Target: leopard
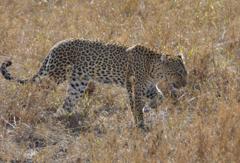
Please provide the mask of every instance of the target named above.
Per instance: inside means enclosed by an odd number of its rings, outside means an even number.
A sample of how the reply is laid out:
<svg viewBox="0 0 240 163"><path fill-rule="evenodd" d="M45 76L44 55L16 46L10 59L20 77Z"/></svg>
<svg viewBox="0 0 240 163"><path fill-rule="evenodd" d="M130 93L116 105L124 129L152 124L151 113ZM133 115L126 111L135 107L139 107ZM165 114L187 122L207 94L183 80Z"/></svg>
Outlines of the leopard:
<svg viewBox="0 0 240 163"><path fill-rule="evenodd" d="M163 99L164 96L157 83L161 81L165 82L170 89L179 89L186 86L187 82L187 71L182 57L178 55L169 55L159 52L138 44L131 47L114 43L108 43L101 41L82 39L67 39L57 43L52 47L43 61L37 73L28 79L20 79L11 75L7 68L13 64L10 60L4 61L1 65L0 69L1 73L6 80L14 81L20 84L35 83L41 82L43 78L47 77L58 85L66 81L68 82L67 92L63 103L61 107L57 109L57 115L65 115L73 113L76 109L77 102L82 98L90 82L92 81L104 84L111 84L126 88L129 99L131 111L134 118L135 126L138 128L144 128L144 114L143 109L146 102L143 100L146 98L154 101L157 98Z"/></svg>

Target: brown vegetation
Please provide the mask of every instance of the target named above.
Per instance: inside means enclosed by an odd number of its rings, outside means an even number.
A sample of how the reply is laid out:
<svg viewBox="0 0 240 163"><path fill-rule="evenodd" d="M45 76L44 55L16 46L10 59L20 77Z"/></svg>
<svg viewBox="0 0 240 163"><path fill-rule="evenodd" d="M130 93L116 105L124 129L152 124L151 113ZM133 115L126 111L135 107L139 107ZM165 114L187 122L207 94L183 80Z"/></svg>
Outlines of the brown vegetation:
<svg viewBox="0 0 240 163"><path fill-rule="evenodd" d="M9 58L14 62L10 70L15 76L27 78L34 74L51 47L58 41L68 38L75 38L98 39L108 42L120 43L130 46L138 43L169 54L184 53L189 74L189 82L187 87L182 90L182 94L176 104L168 97L157 109L145 114L146 123L151 129L149 133L143 134L137 131L133 126L133 120L124 89L110 86L97 86L90 96L86 95L78 104L79 117L74 117L64 124L53 118L52 113L63 104L66 83L52 91L45 90L38 85L27 85L23 86L6 81L0 76L0 162L87 162L175 162L179 163L194 162L240 162L240 42L240 5L239 0L106 0L20 0L1 0L0 5L0 63Z"/></svg>

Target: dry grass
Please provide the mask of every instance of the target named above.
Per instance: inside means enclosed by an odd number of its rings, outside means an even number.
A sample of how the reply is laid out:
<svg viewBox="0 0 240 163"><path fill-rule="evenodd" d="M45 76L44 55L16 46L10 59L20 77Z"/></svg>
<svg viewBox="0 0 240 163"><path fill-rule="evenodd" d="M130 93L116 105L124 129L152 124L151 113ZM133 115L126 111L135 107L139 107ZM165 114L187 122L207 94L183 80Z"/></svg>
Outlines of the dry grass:
<svg viewBox="0 0 240 163"><path fill-rule="evenodd" d="M192 162L209 162L214 163L227 162L236 163L240 162L240 39L240 5L239 0L121 0L98 1L94 0L48 0L9 0L0 2L0 62L10 58L15 63L10 69L13 74L20 77L29 77L34 74L51 47L58 41L72 37L76 38L99 39L108 42L117 42L131 46L137 43L172 54L180 52L185 54L187 67L189 72L189 84L183 91L183 95L175 105L171 99L166 99L158 109L145 114L145 118L151 131L143 135L133 127L133 121L125 91L115 87L98 87L92 96L87 96L79 102L78 109L80 113L80 125L74 119L65 125L54 119L51 115L62 103L65 93L65 84L53 91L48 91L35 85L22 86L6 81L1 77L0 84L0 162L157 162L175 162L179 163Z"/></svg>

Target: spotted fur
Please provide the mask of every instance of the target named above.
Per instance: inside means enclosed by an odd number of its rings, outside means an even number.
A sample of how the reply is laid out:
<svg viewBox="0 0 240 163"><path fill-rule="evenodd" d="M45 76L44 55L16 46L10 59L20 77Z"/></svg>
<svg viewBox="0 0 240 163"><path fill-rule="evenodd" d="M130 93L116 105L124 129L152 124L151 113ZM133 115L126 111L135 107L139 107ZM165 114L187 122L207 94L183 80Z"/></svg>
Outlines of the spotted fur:
<svg viewBox="0 0 240 163"><path fill-rule="evenodd" d="M48 55L44 60L38 72L30 79L24 80L13 77L7 70L7 69L11 64L10 60L2 63L0 70L5 79L15 81L21 84L32 83L40 81L43 77L47 76L58 84L61 83L67 79L67 75L69 72L70 76L67 93L63 106L58 112L62 114L71 113L77 103L78 99L82 97L87 87L90 80L107 84L115 84L127 88L131 108L135 122L138 127L144 127L143 113L142 110L145 104L143 98L144 96L150 99L154 99L158 96L163 97L162 92L155 86L159 80L164 80L171 86L178 88L185 86L186 82L187 73L181 57L175 57L157 53L145 47L139 45L129 48L121 45L111 44L106 44L102 42L77 39L72 39L70 40L65 40L58 43L51 49Z"/></svg>

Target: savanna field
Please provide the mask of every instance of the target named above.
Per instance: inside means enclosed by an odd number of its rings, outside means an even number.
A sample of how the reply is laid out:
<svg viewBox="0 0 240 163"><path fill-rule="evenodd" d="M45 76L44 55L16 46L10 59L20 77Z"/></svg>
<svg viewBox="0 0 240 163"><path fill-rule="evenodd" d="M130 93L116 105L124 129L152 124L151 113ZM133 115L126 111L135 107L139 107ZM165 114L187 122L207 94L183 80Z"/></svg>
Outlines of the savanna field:
<svg viewBox="0 0 240 163"><path fill-rule="evenodd" d="M14 64L8 69L15 77L28 78L35 74L51 47L59 41L69 38L81 38L121 44L128 46L140 44L160 52L172 55L182 53L185 58L186 67L188 71L188 85L181 89L177 100L167 96L158 108L144 114L145 122L151 131L144 133L140 132L135 127L127 96L126 90L115 86L103 86L98 84L81 99L77 105L78 117L74 117L65 122L60 121L52 116L62 104L66 92L67 82L55 88L54 84L47 80L41 84L35 85L31 84L21 85L7 81L1 75L0 80L0 163L41 162L81 162L85 163L98 162L120 162L139 163L143 162L168 163L240 163L240 4L239 0L67 0L0 0L0 63L10 59ZM53 89L45 88L48 83Z"/></svg>

